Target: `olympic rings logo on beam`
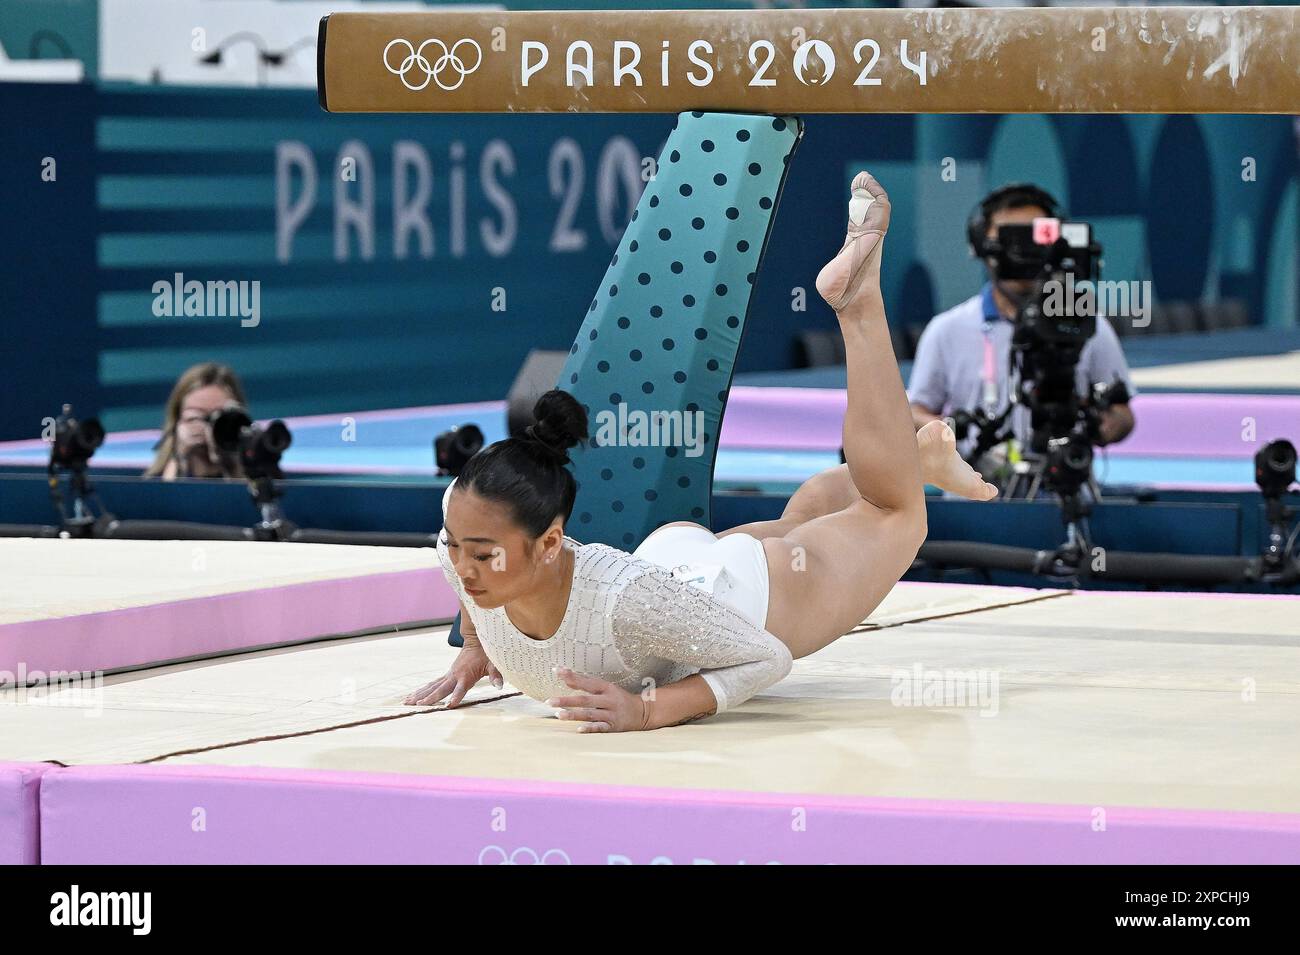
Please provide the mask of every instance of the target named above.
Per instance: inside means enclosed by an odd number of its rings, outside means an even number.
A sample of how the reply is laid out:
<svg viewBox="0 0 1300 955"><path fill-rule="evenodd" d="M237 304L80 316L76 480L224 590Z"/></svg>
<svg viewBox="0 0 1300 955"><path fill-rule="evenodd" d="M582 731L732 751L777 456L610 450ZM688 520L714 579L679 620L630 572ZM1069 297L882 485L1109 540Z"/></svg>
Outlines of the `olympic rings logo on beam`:
<svg viewBox="0 0 1300 955"><path fill-rule="evenodd" d="M533 849L526 847L518 848L508 854L501 846L488 845L481 850L478 857L478 865L536 865L540 864L571 865L571 860L567 853L560 849L550 849L540 855ZM558 858L548 862L553 856Z"/></svg>
<svg viewBox="0 0 1300 955"><path fill-rule="evenodd" d="M407 88L413 91L422 91L432 81L445 91L453 91L459 88L467 76L475 72L481 64L482 52L477 42L469 37L456 41L449 50L443 40L432 38L424 41L416 48L409 40L398 38L389 42L384 49L383 60L388 71L399 77ZM403 45L408 52L397 68L390 63L390 52L393 46ZM457 52L465 44L473 48L476 58L473 66L467 66ZM443 52L432 65L424 55L424 49L431 44L436 44ZM407 78L412 69L423 71L425 75L422 82L416 85ZM443 73L450 67L457 75L455 82L449 85L443 82Z"/></svg>

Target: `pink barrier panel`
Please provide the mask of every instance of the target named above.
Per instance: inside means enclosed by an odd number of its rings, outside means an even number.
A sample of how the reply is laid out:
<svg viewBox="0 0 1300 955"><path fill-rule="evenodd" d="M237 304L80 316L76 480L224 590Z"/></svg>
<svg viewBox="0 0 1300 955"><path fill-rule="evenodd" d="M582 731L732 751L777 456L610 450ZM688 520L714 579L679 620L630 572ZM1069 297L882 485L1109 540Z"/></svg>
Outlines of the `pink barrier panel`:
<svg viewBox="0 0 1300 955"><path fill-rule="evenodd" d="M1127 440L1108 448L1106 453L1118 456L1149 456L1251 458L1264 443L1279 437L1297 438L1300 430L1300 395L1152 394L1135 396L1132 406L1138 426ZM846 406L846 392L838 389L738 386L732 388L721 431L720 445L727 448L836 451L842 444L842 424ZM1253 438L1244 430L1249 426L1253 428Z"/></svg>
<svg viewBox="0 0 1300 955"><path fill-rule="evenodd" d="M51 764L37 763L0 763L0 865L34 865L39 863L39 788L42 775L54 768Z"/></svg>
<svg viewBox="0 0 1300 955"><path fill-rule="evenodd" d="M1127 440L1107 449L1113 455L1239 458L1250 457L1264 443L1280 436L1294 439L1300 422L1300 395L1278 395L1191 393L1153 393L1137 395L1132 403L1138 426ZM731 389L720 435L721 448L833 452L840 447L847 396L845 389L737 385ZM436 413L462 412L468 416L504 416L505 402L487 402L352 413L357 420L405 419ZM339 473L412 474L410 466L332 462L325 470ZM32 464L22 453L47 448L40 439L0 443L0 463ZM155 438L156 430L113 434L100 457L112 457L114 442ZM285 419L292 428L321 421L337 422L338 414ZM113 466L145 463L145 459L121 455L110 462ZM1242 434L1246 419L1253 420L1257 440L1244 440ZM286 463L286 471L321 471L320 466ZM415 470L432 473L432 465Z"/></svg>
<svg viewBox="0 0 1300 955"><path fill-rule="evenodd" d="M47 774L42 787L41 859L48 864L269 863L665 864L878 863L1293 863L1300 855L1300 815L1107 808L1103 819L1095 807L855 798L583 785L479 779L222 767L76 767Z"/></svg>
<svg viewBox="0 0 1300 955"><path fill-rule="evenodd" d="M843 417L847 407L847 391L839 389L780 387L734 386L730 392L719 437L719 447L788 450L837 450L842 444Z"/></svg>
<svg viewBox="0 0 1300 955"><path fill-rule="evenodd" d="M451 620L458 610L456 597L439 570L422 569L290 585L69 617L0 625L0 671L32 676L57 671L102 671L237 650L252 649L268 643L286 643L424 620Z"/></svg>
<svg viewBox="0 0 1300 955"><path fill-rule="evenodd" d="M1277 438L1300 439L1300 395L1151 394L1135 396L1132 406L1137 425L1128 439L1108 449L1108 453L1124 455L1191 457L1252 458L1264 444Z"/></svg>

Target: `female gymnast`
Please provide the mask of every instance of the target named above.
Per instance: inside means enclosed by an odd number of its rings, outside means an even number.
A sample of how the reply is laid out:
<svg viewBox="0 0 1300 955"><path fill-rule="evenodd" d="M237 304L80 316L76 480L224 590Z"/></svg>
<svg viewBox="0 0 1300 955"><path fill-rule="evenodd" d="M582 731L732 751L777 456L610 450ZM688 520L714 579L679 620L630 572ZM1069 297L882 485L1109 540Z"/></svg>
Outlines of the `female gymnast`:
<svg viewBox="0 0 1300 955"><path fill-rule="evenodd" d="M879 285L881 254L890 215L889 198L873 177L862 171L853 179L846 241L816 279L817 290L836 313L846 345L848 404L843 426L845 464L816 475L796 492L779 520L747 524L715 535L699 524L678 521L658 528L631 554L600 544L581 544L563 533L577 494L566 451L588 436L587 415L574 397L558 389L541 397L528 436L499 441L475 455L443 497L444 527L436 549L446 577L461 599L464 646L448 673L410 694L407 704L457 706L470 688L486 675L499 688L505 679L587 733L659 729L723 712L785 677L795 659L814 653L861 623L909 568L926 534L925 482L982 501L997 493L957 456L952 431L937 420L916 433L892 348Z"/></svg>

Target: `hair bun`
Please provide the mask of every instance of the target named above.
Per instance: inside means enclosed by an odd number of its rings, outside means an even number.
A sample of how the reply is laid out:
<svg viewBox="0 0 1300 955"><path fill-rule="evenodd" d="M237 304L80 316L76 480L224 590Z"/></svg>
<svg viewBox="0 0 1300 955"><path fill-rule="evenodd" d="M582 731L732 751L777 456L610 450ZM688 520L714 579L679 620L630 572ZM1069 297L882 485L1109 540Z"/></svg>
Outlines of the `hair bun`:
<svg viewBox="0 0 1300 955"><path fill-rule="evenodd" d="M542 450L560 464L570 464L570 459L565 449L544 439L538 434L536 425L530 425L525 428L522 440Z"/></svg>
<svg viewBox="0 0 1300 955"><path fill-rule="evenodd" d="M582 405L569 393L555 388L541 396L533 410L536 422L525 429L525 436L549 450L562 463L570 463L567 450L588 439L588 416Z"/></svg>

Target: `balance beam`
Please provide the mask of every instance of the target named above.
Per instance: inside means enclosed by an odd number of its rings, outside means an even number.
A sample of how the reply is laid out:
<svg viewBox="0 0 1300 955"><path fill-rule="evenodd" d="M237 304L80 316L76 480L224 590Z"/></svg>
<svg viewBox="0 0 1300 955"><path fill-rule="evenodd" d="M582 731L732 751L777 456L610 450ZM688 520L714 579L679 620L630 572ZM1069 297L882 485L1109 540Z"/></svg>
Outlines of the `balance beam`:
<svg viewBox="0 0 1300 955"><path fill-rule="evenodd" d="M786 114L841 113L1293 113L1300 109L1298 6L1279 7L1173 7L946 9L847 9L721 11L460 11L417 13L340 13L322 19L318 47L318 82L321 107L336 112L673 112L700 110Z"/></svg>

